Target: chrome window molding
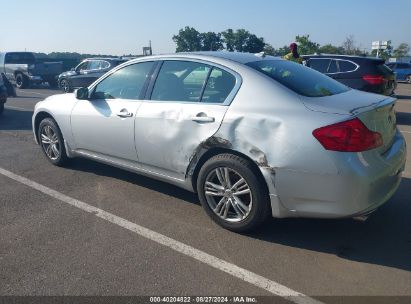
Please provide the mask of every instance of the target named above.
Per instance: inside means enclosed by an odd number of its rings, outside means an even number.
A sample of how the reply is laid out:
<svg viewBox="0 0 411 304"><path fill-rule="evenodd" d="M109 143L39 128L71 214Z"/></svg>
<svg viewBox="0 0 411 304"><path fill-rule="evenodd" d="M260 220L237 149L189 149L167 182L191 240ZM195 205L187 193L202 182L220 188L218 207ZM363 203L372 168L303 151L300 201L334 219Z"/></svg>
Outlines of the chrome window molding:
<svg viewBox="0 0 411 304"><path fill-rule="evenodd" d="M335 58L323 57L320 57L316 58L309 58L309 60L317 60L324 59L328 60L342 61L346 61L351 63L355 65L356 67L355 69L347 71L342 72L338 72L330 73L326 72L323 74L332 75L346 73L354 72L358 70L360 66L356 63L350 60L344 59ZM330 62L331 65L331 61Z"/></svg>

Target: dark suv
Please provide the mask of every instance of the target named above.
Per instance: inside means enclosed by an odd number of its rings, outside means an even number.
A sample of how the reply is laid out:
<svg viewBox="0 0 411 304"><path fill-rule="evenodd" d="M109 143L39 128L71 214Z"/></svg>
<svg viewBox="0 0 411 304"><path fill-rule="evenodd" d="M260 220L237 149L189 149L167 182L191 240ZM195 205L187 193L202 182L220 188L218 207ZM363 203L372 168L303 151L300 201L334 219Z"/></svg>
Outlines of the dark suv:
<svg viewBox="0 0 411 304"><path fill-rule="evenodd" d="M74 88L87 87L107 72L118 65L128 60L125 59L117 58L90 58L82 61L78 66L74 68L69 71L63 73L58 76L58 83L60 88L65 92L71 92Z"/></svg>
<svg viewBox="0 0 411 304"><path fill-rule="evenodd" d="M327 75L344 84L352 88L364 91L386 95L392 95L397 85L394 72L385 65L384 59L354 56L316 54L303 56L307 66Z"/></svg>

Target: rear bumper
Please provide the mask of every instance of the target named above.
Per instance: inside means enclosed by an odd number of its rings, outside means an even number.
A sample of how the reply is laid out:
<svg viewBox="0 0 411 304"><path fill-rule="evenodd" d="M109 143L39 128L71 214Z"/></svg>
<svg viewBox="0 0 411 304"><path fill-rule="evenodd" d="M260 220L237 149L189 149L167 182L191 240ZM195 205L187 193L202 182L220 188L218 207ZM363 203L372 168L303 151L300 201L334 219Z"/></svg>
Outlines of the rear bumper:
<svg viewBox="0 0 411 304"><path fill-rule="evenodd" d="M311 172L301 172L294 170L278 170L276 176L276 183L279 193L278 197L282 204L288 211L285 217L300 217L333 218L354 217L369 214L388 201L394 194L398 188L401 181L401 174L405 168L406 150L405 140L399 131L397 131L393 144L389 150L382 155L373 150L360 153L346 153L334 152L333 158L338 170L338 174L318 174Z"/></svg>

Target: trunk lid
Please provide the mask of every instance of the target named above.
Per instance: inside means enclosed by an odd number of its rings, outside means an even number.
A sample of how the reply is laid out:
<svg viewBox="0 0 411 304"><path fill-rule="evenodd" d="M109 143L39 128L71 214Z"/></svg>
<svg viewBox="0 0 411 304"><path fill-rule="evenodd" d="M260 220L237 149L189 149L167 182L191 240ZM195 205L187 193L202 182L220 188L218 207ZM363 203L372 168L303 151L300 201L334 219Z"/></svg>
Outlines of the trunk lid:
<svg viewBox="0 0 411 304"><path fill-rule="evenodd" d="M385 152L391 147L396 131L396 117L394 108L396 100L391 97L363 92L355 90L351 90L341 94L317 98L302 97L304 105L310 110L320 112L344 115L352 115L353 117L357 117L366 125L369 130L381 133L383 141L383 145L377 149L381 154Z"/></svg>

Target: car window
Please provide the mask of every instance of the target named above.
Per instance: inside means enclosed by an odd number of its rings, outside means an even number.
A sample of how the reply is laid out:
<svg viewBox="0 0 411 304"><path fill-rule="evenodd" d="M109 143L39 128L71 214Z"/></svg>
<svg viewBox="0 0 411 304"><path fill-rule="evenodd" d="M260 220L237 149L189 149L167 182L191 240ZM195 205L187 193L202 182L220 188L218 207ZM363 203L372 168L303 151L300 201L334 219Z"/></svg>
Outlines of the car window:
<svg viewBox="0 0 411 304"><path fill-rule="evenodd" d="M330 63L330 59L315 59L311 58L309 62L309 66L314 69L322 73L326 73L329 65Z"/></svg>
<svg viewBox="0 0 411 304"><path fill-rule="evenodd" d="M100 60L93 60L89 62L88 70L96 70L100 69Z"/></svg>
<svg viewBox="0 0 411 304"><path fill-rule="evenodd" d="M15 52L17 53L7 53L5 57L5 63L8 64L31 64L35 63L35 58L33 54L31 53L21 53Z"/></svg>
<svg viewBox="0 0 411 304"><path fill-rule="evenodd" d="M339 60L339 68L340 72L350 72L356 70L357 66L353 63L349 61L343 60Z"/></svg>
<svg viewBox="0 0 411 304"><path fill-rule="evenodd" d="M236 82L236 78L230 73L220 69L214 67L207 82L206 88L205 88L201 102L216 103L223 103L234 87Z"/></svg>
<svg viewBox="0 0 411 304"><path fill-rule="evenodd" d="M154 63L152 62L145 62L126 66L115 72L103 80L96 86L93 94L93 98L98 99L140 99L140 96L145 83L153 67Z"/></svg>
<svg viewBox="0 0 411 304"><path fill-rule="evenodd" d="M83 71L88 70L89 62L90 61L86 61L82 63L78 66L77 65L76 71Z"/></svg>
<svg viewBox="0 0 411 304"><path fill-rule="evenodd" d="M247 65L266 75L281 84L290 89L298 94L309 97L320 97L333 95L342 93L351 89L327 76L314 70L292 62L283 60L261 60L247 63Z"/></svg>
<svg viewBox="0 0 411 304"><path fill-rule="evenodd" d="M201 93L205 84L207 78L211 68L208 65L196 62L184 61L165 61L162 66L155 83L151 96L151 100L168 101L197 102L200 100Z"/></svg>
<svg viewBox="0 0 411 304"><path fill-rule="evenodd" d="M110 63L107 61L102 60L101 62L100 60L100 69L106 69L110 67Z"/></svg>
<svg viewBox="0 0 411 304"><path fill-rule="evenodd" d="M338 71L336 60L331 60L330 64L328 68L327 73L337 73Z"/></svg>

